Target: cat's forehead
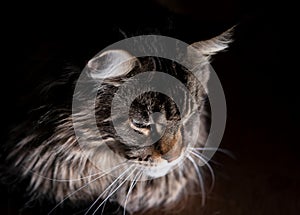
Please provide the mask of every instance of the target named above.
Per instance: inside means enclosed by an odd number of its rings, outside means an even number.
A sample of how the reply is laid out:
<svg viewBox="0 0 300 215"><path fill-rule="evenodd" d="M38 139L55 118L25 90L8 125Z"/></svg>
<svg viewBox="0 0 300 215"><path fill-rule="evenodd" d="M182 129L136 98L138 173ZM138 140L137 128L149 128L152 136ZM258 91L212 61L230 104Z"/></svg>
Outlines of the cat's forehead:
<svg viewBox="0 0 300 215"><path fill-rule="evenodd" d="M155 92L146 92L135 99L131 105L130 111L132 116L136 118L144 119L148 119L148 116L153 113L159 113L163 114L166 118L175 117L175 116L180 114L176 103L169 97L168 96L161 93Z"/></svg>
<svg viewBox="0 0 300 215"><path fill-rule="evenodd" d="M159 82L159 84L165 84L166 79L165 81L163 78L167 79L166 78L166 76L160 78L162 78L161 80L157 80L157 74L152 72L161 72L171 77L176 79L181 83L186 84L188 79L191 75L191 72L186 68L182 65L178 63L175 61L159 57L147 56L149 57L140 57L138 58L138 62L135 67L133 67L129 73L125 76L122 78L131 78L139 74L143 73L144 78L150 81L149 82L155 78L155 80ZM174 86L170 85L170 88L176 88L175 84Z"/></svg>
<svg viewBox="0 0 300 215"><path fill-rule="evenodd" d="M136 66L132 69L130 73L131 75L137 73L151 71L162 72L166 73L175 74L179 71L176 70L185 70L184 67L183 67L174 61L167 59L159 57L156 57L148 56L146 57L141 57L137 58L138 60L138 62Z"/></svg>
<svg viewBox="0 0 300 215"><path fill-rule="evenodd" d="M150 91L151 92L146 92L142 94L135 98L131 105L132 108L135 109L142 109L146 111L150 111L164 109L166 103L170 103L169 98L166 96L158 92L154 92Z"/></svg>

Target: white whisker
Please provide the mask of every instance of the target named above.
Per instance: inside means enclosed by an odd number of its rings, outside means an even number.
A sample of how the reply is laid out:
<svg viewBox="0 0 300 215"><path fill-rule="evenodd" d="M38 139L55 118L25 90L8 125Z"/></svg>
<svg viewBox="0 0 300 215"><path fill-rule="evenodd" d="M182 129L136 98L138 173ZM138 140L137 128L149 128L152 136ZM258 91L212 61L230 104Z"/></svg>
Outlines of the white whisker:
<svg viewBox="0 0 300 215"><path fill-rule="evenodd" d="M80 210L73 214L74 215L79 215L83 213L87 208L83 208L85 209Z"/></svg>
<svg viewBox="0 0 300 215"><path fill-rule="evenodd" d="M95 181L105 176L111 172L115 170L121 166L125 164L124 162L123 164L121 164L115 167L110 170L105 172L91 181L90 181L73 192L69 194L54 207L48 214L49 215L58 207L66 200L76 193L89 185Z"/></svg>
<svg viewBox="0 0 300 215"><path fill-rule="evenodd" d="M132 190L136 184L139 178L142 176L143 172L141 170L140 172L136 174L136 175L133 179L131 183L130 187L126 196L125 202L124 204L124 208L123 215L127 214L126 213L126 207L129 196L132 191Z"/></svg>
<svg viewBox="0 0 300 215"><path fill-rule="evenodd" d="M118 180L130 170L132 166L131 166L126 170L114 180L111 184L111 185L108 186L97 198L89 208L86 212L85 215L88 214L88 213L96 203L97 203L104 193L108 191Z"/></svg>
<svg viewBox="0 0 300 215"><path fill-rule="evenodd" d="M204 151L217 151L221 152L226 155L234 159L236 159L236 158L232 152L228 150L224 149L209 147L199 147L195 148L191 147L191 149L195 150L199 150L199 151L203 150Z"/></svg>
<svg viewBox="0 0 300 215"><path fill-rule="evenodd" d="M180 162L177 164L178 170L178 172L180 176L180 178L183 177L183 173L182 173L184 170L184 162Z"/></svg>
<svg viewBox="0 0 300 215"><path fill-rule="evenodd" d="M27 171L34 175L38 176L44 179L46 179L50 181L59 182L65 182L80 181L80 180L88 178L99 175L106 171L107 170L100 172L96 173L82 177L73 179L58 179L47 177L37 173L33 170L29 170ZM125 162L120 164L117 166L113 168L116 168L117 167L125 164Z"/></svg>
<svg viewBox="0 0 300 215"><path fill-rule="evenodd" d="M197 157L203 162L205 163L209 170L212 178L212 182L209 192L211 192L212 191L215 184L215 175L213 170L211 166L206 159L202 157L203 156L198 153L193 151L190 151L191 153Z"/></svg>
<svg viewBox="0 0 300 215"><path fill-rule="evenodd" d="M204 185L203 179L201 174L198 168L199 168L196 163L190 155L187 155L187 157L192 163L197 173L200 185L201 190L201 194L202 200L201 198L202 204L203 207L205 203L205 197L206 197Z"/></svg>
<svg viewBox="0 0 300 215"><path fill-rule="evenodd" d="M96 209L92 215L95 215L98 210L104 203L105 202L121 187L128 179L134 172L135 171L137 167L118 185L118 187L113 190L102 202ZM129 166L131 167L129 168L119 176L117 180L126 172L128 172L131 168L133 166Z"/></svg>
<svg viewBox="0 0 300 215"><path fill-rule="evenodd" d="M104 213L105 208L107 201L105 201L102 208L101 213L101 215ZM116 183L115 185L111 187L108 191L108 193L112 192L110 191L116 188L115 187L118 185Z"/></svg>
<svg viewBox="0 0 300 215"><path fill-rule="evenodd" d="M106 203L104 203L101 211L101 215L103 215L103 214L107 201L104 202Z"/></svg>

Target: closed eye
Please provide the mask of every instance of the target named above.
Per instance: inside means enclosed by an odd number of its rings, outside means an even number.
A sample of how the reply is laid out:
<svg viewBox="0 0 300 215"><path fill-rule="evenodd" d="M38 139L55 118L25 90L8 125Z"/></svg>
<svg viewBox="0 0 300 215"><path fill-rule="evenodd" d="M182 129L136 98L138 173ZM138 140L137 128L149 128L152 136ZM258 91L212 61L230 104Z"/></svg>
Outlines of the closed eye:
<svg viewBox="0 0 300 215"><path fill-rule="evenodd" d="M142 122L140 122L134 119L133 119L131 120L130 121L130 125L134 130L140 134L142 134L148 136L150 133L151 128L149 124Z"/></svg>
<svg viewBox="0 0 300 215"><path fill-rule="evenodd" d="M131 120L133 121L131 121L134 127L135 126L137 128L146 128L150 129L150 125L146 123L138 121L134 119Z"/></svg>

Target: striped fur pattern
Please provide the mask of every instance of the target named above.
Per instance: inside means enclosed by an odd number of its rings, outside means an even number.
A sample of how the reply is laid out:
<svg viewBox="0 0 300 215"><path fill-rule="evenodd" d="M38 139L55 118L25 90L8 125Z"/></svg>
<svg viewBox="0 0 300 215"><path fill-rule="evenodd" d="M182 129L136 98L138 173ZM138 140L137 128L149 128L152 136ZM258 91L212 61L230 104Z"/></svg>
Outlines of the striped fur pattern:
<svg viewBox="0 0 300 215"><path fill-rule="evenodd" d="M198 166L206 161L199 152L206 140L209 127L209 112L206 108L208 104L205 87L197 84L189 73L179 65L162 59L149 57L138 60L139 64L134 67L130 67L131 71L121 76L115 77L104 83L99 89L96 106L97 128L91 129L88 125L90 120L83 111L78 113L80 131L84 134L83 139L88 143L83 148L78 142L73 127L72 112L69 104L54 105L46 105L39 110L40 117L17 127L13 133L14 137L8 145L9 151L7 158L8 168L14 171L20 180L29 179L28 189L33 199L45 198L55 200L58 208L65 200L73 202L93 201L94 202L86 212L87 214L95 212L108 200L118 202L124 209L130 213L146 211L152 208L168 209L171 205L176 203L199 187L204 201L205 196L204 181L206 177ZM188 146L189 137L194 133L187 131L182 133L182 141L186 143L186 147L179 157L180 162L174 163L172 171L168 171L160 177L143 180L144 170L150 167L147 163L143 168L138 168L126 159L126 150L111 150L107 145L111 144L122 145L122 141L116 134L112 126L110 111L110 105L115 92L125 79L141 72L148 71L163 71L174 76L187 86L197 99L201 114L199 136L197 145L192 147ZM210 42L206 42L202 47L199 43L193 46L200 49L210 46L218 51L227 47L222 34L219 39L215 38ZM165 107L170 107L170 101L159 101L157 95L150 95L139 99L157 100L157 102L166 102ZM167 115L166 111L173 112L176 116L176 109L162 110ZM100 131L101 139L97 138ZM203 70L207 69L204 63ZM159 169L159 164L154 166ZM202 60L208 62L206 58ZM187 105L187 109L192 108Z"/></svg>

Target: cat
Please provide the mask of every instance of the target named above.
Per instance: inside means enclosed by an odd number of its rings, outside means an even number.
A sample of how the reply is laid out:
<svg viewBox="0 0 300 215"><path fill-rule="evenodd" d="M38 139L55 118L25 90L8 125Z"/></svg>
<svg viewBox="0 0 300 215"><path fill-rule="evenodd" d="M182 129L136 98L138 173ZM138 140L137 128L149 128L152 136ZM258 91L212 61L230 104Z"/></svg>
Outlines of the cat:
<svg viewBox="0 0 300 215"><path fill-rule="evenodd" d="M135 57L126 51L122 50L107 50L89 61L86 68L91 72L91 77L95 80L101 80L102 86L97 88L95 107L96 122L97 126L94 130L89 127L90 119L83 108L75 114L78 121L74 122L71 104L72 98L59 104L46 104L33 111L34 117L13 129L11 139L7 144L7 155L6 159L8 172L21 181L28 180L28 195L33 199L45 199L54 200L57 204L49 213L53 213L66 199L75 205L80 202L93 202L85 213L95 213L100 210L100 206L104 207L107 200L118 203L127 213L143 212L158 207L162 210L166 210L200 187L203 203L205 198L205 190L203 182L203 173L199 164L205 160L196 148L204 147L209 129L209 102L207 98L207 83L209 79L209 73L208 64L212 55L227 48L230 42L231 29L209 40L192 43L191 47L199 52L199 56L190 56L190 63L201 64L201 83L195 81L195 77L184 67L171 60L155 57ZM114 128L113 119L119 117L111 114L111 108L114 96L125 81L139 74L145 74L148 81L154 78L152 71L162 71L179 80L196 96L197 110L200 114L199 119L201 126L195 130L199 132L196 147L189 146L189 139L182 127L182 118L193 118L191 107L185 97L181 97L180 102L185 108L183 116L174 100L159 92L146 92L136 97L130 105L128 117L117 121L128 138L120 137ZM69 77L65 82L74 88L77 81ZM183 91L177 86L170 86L170 91L177 92ZM79 138L75 133L75 122L78 130L84 136ZM117 65L123 59L128 59L128 64ZM80 138L86 143L83 147L79 142ZM118 112L123 112L121 103ZM82 99L86 92L80 92ZM159 125L163 124L163 131ZM125 100L127 95L122 95ZM78 79L78 73L74 73Z"/></svg>

